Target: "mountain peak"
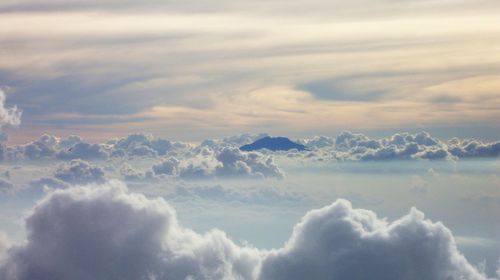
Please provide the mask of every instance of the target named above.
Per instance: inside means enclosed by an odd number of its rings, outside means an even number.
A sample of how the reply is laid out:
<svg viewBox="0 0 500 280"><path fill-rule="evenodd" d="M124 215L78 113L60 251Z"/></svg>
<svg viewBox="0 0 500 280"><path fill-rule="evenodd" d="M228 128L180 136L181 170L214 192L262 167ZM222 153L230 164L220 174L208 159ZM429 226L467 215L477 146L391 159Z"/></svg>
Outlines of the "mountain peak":
<svg viewBox="0 0 500 280"><path fill-rule="evenodd" d="M244 145L240 147L240 150L245 151L252 151L262 149L268 149L272 151L285 151L293 149L298 149L296 150L302 151L307 148L303 145L296 143L285 137L272 137L268 136L255 141L250 144Z"/></svg>

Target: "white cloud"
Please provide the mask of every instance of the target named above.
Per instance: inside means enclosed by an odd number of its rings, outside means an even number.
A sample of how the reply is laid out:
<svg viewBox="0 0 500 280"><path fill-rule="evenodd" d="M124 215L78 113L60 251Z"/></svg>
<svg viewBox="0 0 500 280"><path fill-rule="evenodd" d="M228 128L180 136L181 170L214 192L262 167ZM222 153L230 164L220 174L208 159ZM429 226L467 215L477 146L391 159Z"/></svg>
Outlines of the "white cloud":
<svg viewBox="0 0 500 280"><path fill-rule="evenodd" d="M115 182L98 188L76 188L66 191L57 191L39 204L26 222L28 234L28 244L13 249L7 262L0 268L0 278L7 280L40 279L134 279L254 279L253 274L259 263L259 253L256 249L238 247L227 238L224 233L216 230L200 235L182 227L177 222L175 211L162 199L150 200L141 195L128 193L124 186Z"/></svg>
<svg viewBox="0 0 500 280"><path fill-rule="evenodd" d="M262 177L260 178L268 177L283 178L284 174L273 161L273 157L266 157L259 153L253 152L246 153L241 151L237 148L225 148L215 157L222 164L216 167L215 174L219 177Z"/></svg>
<svg viewBox="0 0 500 280"><path fill-rule="evenodd" d="M222 231L214 230L201 235L179 225L174 210L162 199L149 199L142 195L131 193L121 183L114 181L101 186L73 188L54 192L37 204L26 221L27 243L11 247L4 262L0 264L0 278L5 280L48 279L231 279L349 279L440 280L444 279L485 280L485 276L480 274L458 251L452 234L444 225L426 220L421 212L414 209L407 215L391 223L379 218L371 211L353 208L348 201L340 200L326 207L311 211L295 226L291 237L283 248L267 251L236 245Z"/></svg>
<svg viewBox="0 0 500 280"><path fill-rule="evenodd" d="M330 279L385 279L389 280L416 279L440 280L445 279L485 279L458 251L451 232L440 223L435 223L424 219L424 214L414 209L407 215L392 223L379 219L372 211L353 209L349 202L341 200L329 206L309 212L295 228L290 239L284 248L272 252L263 263L261 279L325 279L326 275Z"/></svg>
<svg viewBox="0 0 500 280"><path fill-rule="evenodd" d="M500 142L498 141L487 143L477 140L462 140L455 138L446 142L433 137L428 133L424 131L416 134L402 133L398 133L386 138L376 139L370 138L362 134L347 132L342 132L334 138L324 137L314 137L310 139L302 139L300 141L316 152L316 157L321 157L326 159L355 160L405 160L416 159L439 160L445 160L476 157L477 158L498 157L500 154Z"/></svg>
<svg viewBox="0 0 500 280"><path fill-rule="evenodd" d="M8 125L17 126L21 123L21 119L22 111L17 108L17 106L9 107L11 108L5 107L5 105L6 97L4 92L0 89L0 130L3 125Z"/></svg>

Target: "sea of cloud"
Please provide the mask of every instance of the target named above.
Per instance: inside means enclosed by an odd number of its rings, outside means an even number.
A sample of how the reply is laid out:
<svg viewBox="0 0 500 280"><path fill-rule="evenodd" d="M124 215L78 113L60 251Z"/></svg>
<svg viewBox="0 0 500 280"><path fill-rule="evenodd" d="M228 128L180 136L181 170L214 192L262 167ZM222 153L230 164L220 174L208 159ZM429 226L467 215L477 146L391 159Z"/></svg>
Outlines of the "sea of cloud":
<svg viewBox="0 0 500 280"><path fill-rule="evenodd" d="M267 279L434 279L488 279L479 269L470 264L458 250L452 233L443 224L426 219L423 213L413 208L408 214L392 222L380 218L372 211L354 208L347 200L339 200L325 207L310 211L296 224L289 239L283 247L271 250L262 250L247 244L238 244L228 238L224 232L216 229L200 234L179 224L175 210L162 198L149 198L131 191L120 181L110 181L102 184L51 191L32 209L25 222L27 237L25 242L13 244L4 237L0 238L0 278L8 280L39 279Z"/></svg>

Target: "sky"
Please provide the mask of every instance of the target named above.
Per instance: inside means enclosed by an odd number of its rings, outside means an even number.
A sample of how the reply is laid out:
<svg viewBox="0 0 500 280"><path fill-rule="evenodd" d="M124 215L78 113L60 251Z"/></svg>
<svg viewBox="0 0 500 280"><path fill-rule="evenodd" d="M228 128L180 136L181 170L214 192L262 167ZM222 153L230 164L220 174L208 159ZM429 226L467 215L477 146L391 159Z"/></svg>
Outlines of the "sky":
<svg viewBox="0 0 500 280"><path fill-rule="evenodd" d="M500 55L500 2L496 0L287 0L250 1L234 0L138 1L124 0L2 0L0 8L0 280L111 280L199 280L230 279L255 280L303 279L438 280L500 280ZM264 149L246 151L241 147L259 140L268 144L276 136L286 137L301 149L280 150Z"/></svg>
<svg viewBox="0 0 500 280"><path fill-rule="evenodd" d="M24 112L23 127L9 133L12 143L26 143L45 132L65 136L77 134L96 141L140 131L178 140L194 141L249 132L270 132L302 137L312 134L334 135L346 129L381 136L383 132L428 130L445 138L456 136L471 137L498 138L500 55L498 1L433 0L417 1L380 0L376 1L183 1L48 1L6 1L0 4L3 24L0 28L0 87L8 94L8 104L15 104Z"/></svg>

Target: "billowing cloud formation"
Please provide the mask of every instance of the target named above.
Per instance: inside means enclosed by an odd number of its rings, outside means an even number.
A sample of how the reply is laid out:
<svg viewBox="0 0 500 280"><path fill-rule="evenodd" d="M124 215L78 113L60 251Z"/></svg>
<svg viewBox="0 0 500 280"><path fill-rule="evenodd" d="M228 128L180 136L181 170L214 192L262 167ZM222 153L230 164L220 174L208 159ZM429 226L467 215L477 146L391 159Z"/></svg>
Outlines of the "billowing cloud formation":
<svg viewBox="0 0 500 280"><path fill-rule="evenodd" d="M71 160L70 162L62 164L54 173L54 177L60 180L73 184L77 184L102 183L105 181L105 173L100 167L94 166L87 162L82 160Z"/></svg>
<svg viewBox="0 0 500 280"><path fill-rule="evenodd" d="M328 279L391 279L395 280L408 279L485 279L458 251L451 232L440 223L434 223L424 219L424 214L414 209L399 220L389 224L385 220L381 220L371 211L353 209L349 202L341 200L329 206L309 212L294 229L292 236L284 248L272 252L263 264L261 275L261 279L325 279L326 274Z"/></svg>
<svg viewBox="0 0 500 280"><path fill-rule="evenodd" d="M215 151L211 148L205 147L194 149L195 155L194 159L188 160L188 164L180 164L179 169L179 176L185 179L198 179L215 177L220 178L277 178L279 179L284 178L284 174L274 162L272 156L267 156L257 152L243 152L235 147L230 146L221 148L217 147ZM160 165L155 167L159 169Z"/></svg>
<svg viewBox="0 0 500 280"><path fill-rule="evenodd" d="M0 278L6 280L43 279L134 279L252 279L259 262L259 253L256 249L238 247L227 238L223 232L213 231L203 235L199 235L178 225L174 210L162 199L150 200L141 195L128 193L122 185L113 184L102 188L76 188L66 191L58 191L40 203L26 222L28 234L28 243L11 251L8 259L0 269Z"/></svg>
<svg viewBox="0 0 500 280"><path fill-rule="evenodd" d="M343 132L335 137L317 136L307 139L297 139L296 141L307 146L309 150L302 152L291 151L285 152L271 152L263 150L250 153L243 153L237 148L244 144L248 144L266 135L262 134L255 135L245 134L219 139L209 139L196 146L187 143L170 141L147 134L132 134L123 138L113 139L103 143L87 143L77 136L70 136L66 138L60 138L50 135L43 135L38 139L25 145L7 147L4 145L0 146L0 159L9 161L30 160L69 160L73 159L96 160L103 160L111 158L138 158L159 160L151 169L155 174L176 175L187 178L228 177L235 176L258 177L283 177L273 162L273 157L283 155L291 158L296 157L326 160L402 160L422 159L441 160L465 158L494 157L500 156L500 141L487 143L473 139L462 139L454 138L448 141L438 139L425 132L415 134L397 133L387 138L375 139L359 133Z"/></svg>
<svg viewBox="0 0 500 280"><path fill-rule="evenodd" d="M140 181L148 179L152 179L154 175L152 171L142 172L136 170L131 166L127 163L124 163L120 168L120 173L126 181Z"/></svg>
<svg viewBox="0 0 500 280"><path fill-rule="evenodd" d="M118 156L128 155L129 156L147 156L151 157L156 156L163 156L172 151L179 149L184 149L189 147L189 145L184 143L178 142L172 142L168 140L159 138L153 138L153 136L148 134L132 134L124 138L118 139L112 139L106 143L112 145L113 149L113 155Z"/></svg>
<svg viewBox="0 0 500 280"><path fill-rule="evenodd" d="M334 138L323 136L299 140L313 150L312 155L328 159L355 160L393 160L400 159L404 160L413 159L427 159L431 160L454 159L469 157L498 157L500 154L500 141L488 143L485 143L478 140L461 140L454 138L447 142L434 138L426 132L421 132L416 134L402 133L398 133L386 138L378 139L372 139L362 134L347 132L343 132Z"/></svg>
<svg viewBox="0 0 500 280"><path fill-rule="evenodd" d="M162 199L148 199L142 195L130 193L120 183L112 182L100 187L82 187L56 191L40 202L26 221L27 243L10 248L5 259L0 265L0 278L5 280L44 279L259 279L370 279L408 280L419 279L438 280L447 279L486 280L485 276L480 274L458 251L451 232L441 224L425 220L421 212L413 210L406 216L392 223L380 219L371 211L352 208L349 202L341 200L321 209L310 211L295 227L291 238L283 248L271 251L264 251L246 246L238 246L226 237L223 232L216 230L200 235L179 225L174 210Z"/></svg>
<svg viewBox="0 0 500 280"><path fill-rule="evenodd" d="M236 148L225 148L217 155L217 159L221 164L215 170L217 177L270 177L283 178L284 176L283 172L275 165L272 158L263 159L261 154L252 152L248 153L245 153Z"/></svg>
<svg viewBox="0 0 500 280"><path fill-rule="evenodd" d="M111 157L146 157L153 158L161 156L165 156L170 152L182 151L190 149L190 145L182 142L172 142L168 140L158 138L154 138L150 135L144 134L132 134L124 138L112 139L104 143L89 143L84 141L81 137L74 135L64 138L59 138L55 136L44 134L38 139L25 145L8 147L4 147L5 158L12 160L31 160L50 159L69 160L73 159L94 160L102 160Z"/></svg>
<svg viewBox="0 0 500 280"><path fill-rule="evenodd" d="M152 169L155 175L175 175L179 166L180 161L173 157L172 157L165 160L158 164L154 165L153 165Z"/></svg>

